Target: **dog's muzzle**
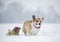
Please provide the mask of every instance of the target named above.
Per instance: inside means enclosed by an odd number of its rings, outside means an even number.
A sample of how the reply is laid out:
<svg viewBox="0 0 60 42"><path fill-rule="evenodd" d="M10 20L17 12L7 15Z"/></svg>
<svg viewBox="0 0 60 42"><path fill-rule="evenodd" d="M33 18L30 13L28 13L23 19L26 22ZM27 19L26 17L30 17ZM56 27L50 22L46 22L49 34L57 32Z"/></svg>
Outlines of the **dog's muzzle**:
<svg viewBox="0 0 60 42"><path fill-rule="evenodd" d="M42 26L37 26L33 25L33 26L38 29Z"/></svg>

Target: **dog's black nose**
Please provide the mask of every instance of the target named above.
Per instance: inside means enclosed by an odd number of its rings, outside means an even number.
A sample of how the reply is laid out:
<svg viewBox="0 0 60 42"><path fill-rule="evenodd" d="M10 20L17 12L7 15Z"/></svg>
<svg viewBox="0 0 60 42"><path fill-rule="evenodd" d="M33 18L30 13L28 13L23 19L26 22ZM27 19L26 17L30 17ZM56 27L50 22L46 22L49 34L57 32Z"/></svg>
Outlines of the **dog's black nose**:
<svg viewBox="0 0 60 42"><path fill-rule="evenodd" d="M41 23L38 24L41 25Z"/></svg>

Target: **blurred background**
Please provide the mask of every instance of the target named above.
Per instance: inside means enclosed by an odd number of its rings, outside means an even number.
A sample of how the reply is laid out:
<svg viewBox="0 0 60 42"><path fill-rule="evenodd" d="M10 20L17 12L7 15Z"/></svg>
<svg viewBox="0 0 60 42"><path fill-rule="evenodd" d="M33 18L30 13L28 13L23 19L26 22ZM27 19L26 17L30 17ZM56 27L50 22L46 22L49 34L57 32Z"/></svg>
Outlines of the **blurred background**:
<svg viewBox="0 0 60 42"><path fill-rule="evenodd" d="M37 16L35 17L40 17L40 18L44 17L44 23L60 23L60 0L0 0L0 23L21 23L25 21L25 20L29 20L33 18L32 17L33 14Z"/></svg>

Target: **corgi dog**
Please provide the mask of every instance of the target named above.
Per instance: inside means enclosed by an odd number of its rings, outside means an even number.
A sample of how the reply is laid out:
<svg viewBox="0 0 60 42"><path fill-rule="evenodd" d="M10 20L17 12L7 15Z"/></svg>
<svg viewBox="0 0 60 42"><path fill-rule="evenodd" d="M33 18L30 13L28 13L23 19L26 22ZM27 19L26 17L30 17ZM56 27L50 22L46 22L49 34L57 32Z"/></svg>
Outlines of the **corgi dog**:
<svg viewBox="0 0 60 42"><path fill-rule="evenodd" d="M32 20L28 20L24 22L23 26L22 30L23 28L23 33L26 35L38 35L36 34L40 31L41 25L41 24L44 18L36 18L34 14L32 17Z"/></svg>
<svg viewBox="0 0 60 42"><path fill-rule="evenodd" d="M18 27L14 27L14 29L12 30L8 30L7 36L8 35L19 35L19 30L22 28Z"/></svg>

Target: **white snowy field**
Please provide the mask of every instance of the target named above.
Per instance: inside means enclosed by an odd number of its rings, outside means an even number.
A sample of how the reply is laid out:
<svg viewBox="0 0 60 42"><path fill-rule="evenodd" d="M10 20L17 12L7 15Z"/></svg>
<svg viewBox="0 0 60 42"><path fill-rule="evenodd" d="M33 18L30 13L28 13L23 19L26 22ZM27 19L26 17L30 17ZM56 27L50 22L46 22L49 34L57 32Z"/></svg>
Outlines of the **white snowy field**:
<svg viewBox="0 0 60 42"><path fill-rule="evenodd" d="M6 34L8 31L8 29L12 30L15 26L21 27L22 29L22 24L18 24L17 23L13 24L0 24L0 42L60 42L60 24L45 24L47 23L42 24L40 31L36 36L25 36L22 31L21 29L19 34L21 35L17 36L7 36Z"/></svg>

